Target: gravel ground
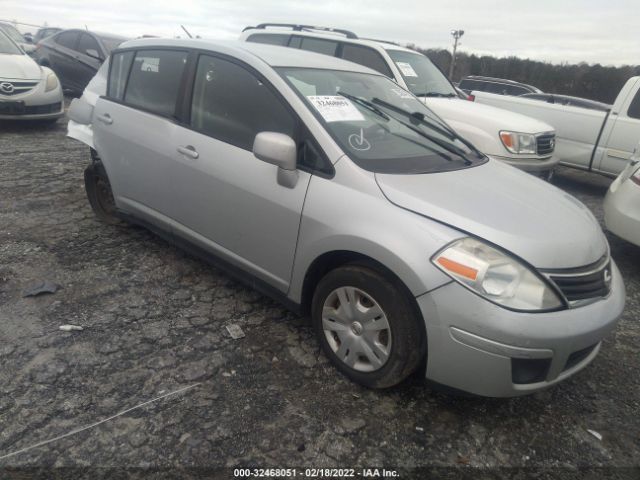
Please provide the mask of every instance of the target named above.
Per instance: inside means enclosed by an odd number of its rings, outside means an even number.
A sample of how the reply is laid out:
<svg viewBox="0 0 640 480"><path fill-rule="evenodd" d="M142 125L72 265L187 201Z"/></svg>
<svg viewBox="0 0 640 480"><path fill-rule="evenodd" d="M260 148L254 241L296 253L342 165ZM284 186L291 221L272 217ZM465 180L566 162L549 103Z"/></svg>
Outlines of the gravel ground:
<svg viewBox="0 0 640 480"><path fill-rule="evenodd" d="M103 468L133 467L142 472L195 467L191 472L232 475L225 467L400 467L403 477L425 478L425 465L440 478L485 475L496 478L533 474L601 478L640 478L640 249L609 235L613 256L622 270L628 293L627 307L616 332L604 342L600 355L587 369L554 388L521 399L464 398L438 392L417 377L390 391L367 391L339 375L320 352L308 322L214 268L186 254L139 227L111 227L97 222L85 198L82 175L89 154L86 147L65 137L64 123L49 127L0 125L0 476L42 467ZM562 168L554 183L582 200L602 219L602 200L610 179ZM23 298L22 293L31 283L47 279L63 287L54 294ZM241 326L247 337L233 341L224 327L232 322ZM64 324L82 325L84 331L62 332L58 327ZM110 419L81 432L77 429ZM46 444L39 443L73 433Z"/></svg>

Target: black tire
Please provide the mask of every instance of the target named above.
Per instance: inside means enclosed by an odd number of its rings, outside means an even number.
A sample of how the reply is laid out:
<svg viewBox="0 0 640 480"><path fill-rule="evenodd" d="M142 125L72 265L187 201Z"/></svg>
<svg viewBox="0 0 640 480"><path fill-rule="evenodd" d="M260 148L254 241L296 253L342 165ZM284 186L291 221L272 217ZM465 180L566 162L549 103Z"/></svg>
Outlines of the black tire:
<svg viewBox="0 0 640 480"><path fill-rule="evenodd" d="M325 353L336 368L354 382L370 388L387 388L399 384L416 370L426 355L426 338L424 322L417 313L411 302L407 289L389 275L383 274L369 266L350 264L331 271L319 282L314 293L311 310L312 321L316 335ZM326 333L323 327L323 308L326 302L331 302L341 287L353 287L368 296L382 309L389 327L388 336L391 340L387 350L387 356L384 364L371 371L365 371L353 368L339 358L334 349L341 344L338 336L334 333ZM357 330L352 330L339 333L341 335L349 334L358 335ZM333 349L327 338L328 335L332 337Z"/></svg>
<svg viewBox="0 0 640 480"><path fill-rule="evenodd" d="M94 160L84 171L85 188L89 202L94 212L99 219L105 223L112 225L121 225L125 223L119 218L118 218L114 199L108 177L102 163Z"/></svg>

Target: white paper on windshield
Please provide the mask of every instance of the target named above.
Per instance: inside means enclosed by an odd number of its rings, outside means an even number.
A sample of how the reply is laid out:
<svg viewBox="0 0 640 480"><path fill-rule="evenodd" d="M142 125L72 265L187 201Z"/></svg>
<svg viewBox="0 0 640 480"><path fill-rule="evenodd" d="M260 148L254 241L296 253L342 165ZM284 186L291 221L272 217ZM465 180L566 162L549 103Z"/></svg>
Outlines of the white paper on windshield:
<svg viewBox="0 0 640 480"><path fill-rule="evenodd" d="M362 121L364 118L357 108L353 104L349 99L341 96L329 96L325 95L319 96L313 96L307 97L326 122L349 121Z"/></svg>
<svg viewBox="0 0 640 480"><path fill-rule="evenodd" d="M413 68L410 63L404 62L396 62L397 67L398 67L403 75L403 76L408 77L418 77L418 76Z"/></svg>
<svg viewBox="0 0 640 480"><path fill-rule="evenodd" d="M391 88L392 93L393 92L401 98L408 99L412 99L414 98L412 94L400 88Z"/></svg>

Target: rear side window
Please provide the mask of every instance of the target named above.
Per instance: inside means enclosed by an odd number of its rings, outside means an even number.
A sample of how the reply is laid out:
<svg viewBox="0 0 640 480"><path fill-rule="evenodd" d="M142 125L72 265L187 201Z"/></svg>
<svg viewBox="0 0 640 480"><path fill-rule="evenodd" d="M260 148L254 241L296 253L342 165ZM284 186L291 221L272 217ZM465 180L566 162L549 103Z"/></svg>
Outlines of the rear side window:
<svg viewBox="0 0 640 480"><path fill-rule="evenodd" d="M55 38L56 43L64 47L71 49L75 49L78 37L78 33L74 32L64 32L60 34Z"/></svg>
<svg viewBox="0 0 640 480"><path fill-rule="evenodd" d="M80 38L77 50L85 55L89 51L93 51L90 53L94 53L97 55L101 56L100 48L96 40L91 36L85 33L83 33Z"/></svg>
<svg viewBox="0 0 640 480"><path fill-rule="evenodd" d="M294 117L275 94L258 78L246 69L230 61L205 55L201 55L199 59L194 85L191 112L191 125L194 129L225 142L247 150L252 150L254 140L257 133L264 131L280 132L295 138L296 121Z"/></svg>
<svg viewBox="0 0 640 480"><path fill-rule="evenodd" d="M485 83L474 80L463 79L459 84L459 88L466 90L484 91L484 84Z"/></svg>
<svg viewBox="0 0 640 480"><path fill-rule="evenodd" d="M129 52L117 53L113 57L109 74L107 96L117 100L123 100L124 92L127 78L134 55L134 52L130 51Z"/></svg>
<svg viewBox="0 0 640 480"><path fill-rule="evenodd" d="M505 89L508 95L519 96L525 94L530 92L525 88L517 86L512 86L508 85Z"/></svg>
<svg viewBox="0 0 640 480"><path fill-rule="evenodd" d="M381 55L372 48L345 43L344 42L342 52L342 58L367 67L377 71L393 79L393 74Z"/></svg>
<svg viewBox="0 0 640 480"><path fill-rule="evenodd" d="M253 34L247 38L247 42L252 42L266 44L282 46L287 46L289 41L290 35L284 34Z"/></svg>
<svg viewBox="0 0 640 480"><path fill-rule="evenodd" d="M144 50L136 53L131 69L124 99L125 103L164 116L172 116L175 111L176 102L179 92L179 88L187 57L187 52L182 51Z"/></svg>
<svg viewBox="0 0 640 480"><path fill-rule="evenodd" d="M640 91L639 89L631 103L627 112L628 117L639 119L640 119Z"/></svg>
<svg viewBox="0 0 640 480"><path fill-rule="evenodd" d="M331 56L335 56L338 46L338 42L327 40L308 37L302 37L300 47L301 49Z"/></svg>
<svg viewBox="0 0 640 480"><path fill-rule="evenodd" d="M485 84L486 86L484 90L485 91L491 93L503 95L505 95L507 90L507 86L503 84L491 82L486 82Z"/></svg>

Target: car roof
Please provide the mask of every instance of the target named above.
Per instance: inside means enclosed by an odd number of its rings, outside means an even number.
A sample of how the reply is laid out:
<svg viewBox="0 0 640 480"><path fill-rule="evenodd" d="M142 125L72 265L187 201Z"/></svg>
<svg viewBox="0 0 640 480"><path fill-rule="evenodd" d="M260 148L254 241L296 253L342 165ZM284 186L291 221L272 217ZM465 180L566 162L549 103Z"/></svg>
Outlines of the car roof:
<svg viewBox="0 0 640 480"><path fill-rule="evenodd" d="M173 47L191 48L210 51L229 55L248 61L258 59L272 67L285 67L316 68L357 72L380 75L380 73L366 67L334 57L322 54L279 46L256 43L236 41L213 41L202 39L177 39L145 38L128 41L120 45L115 51L128 48Z"/></svg>
<svg viewBox="0 0 640 480"><path fill-rule="evenodd" d="M130 38L107 32L102 32L90 30L80 29L75 28L73 29L57 29L60 31L55 33L58 34L72 32L87 33L96 36L100 38L107 38L125 41ZM56 28L54 27L45 27L48 28Z"/></svg>
<svg viewBox="0 0 640 480"><path fill-rule="evenodd" d="M276 34L293 35L299 36L334 40L340 42L376 47L380 47L386 50L398 50L412 53L420 55L420 53L390 41L376 39L344 36L329 31L325 32L319 31L311 31L284 29L271 29L252 27L248 27L242 32L248 36L252 34L263 34L272 35Z"/></svg>

